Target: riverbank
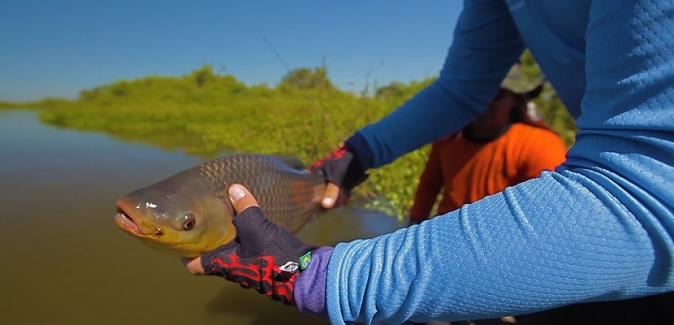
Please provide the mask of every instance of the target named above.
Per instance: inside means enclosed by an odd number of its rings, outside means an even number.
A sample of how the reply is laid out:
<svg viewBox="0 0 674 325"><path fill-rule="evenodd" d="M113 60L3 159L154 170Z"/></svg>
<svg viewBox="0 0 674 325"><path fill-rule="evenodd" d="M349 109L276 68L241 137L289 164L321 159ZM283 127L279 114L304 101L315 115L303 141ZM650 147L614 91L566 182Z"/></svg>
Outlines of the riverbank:
<svg viewBox="0 0 674 325"><path fill-rule="evenodd" d="M336 88L329 79L325 67L295 69L287 74L277 86L258 85L248 86L238 81L235 76L215 73L211 66L206 65L182 77L151 76L144 78L121 81L82 91L77 100L48 99L33 103L23 104L41 108L38 116L42 122L58 127L105 133L119 139L146 143L166 149L182 149L190 155L211 156L223 150L295 155L308 164L328 153L354 131L387 115L431 82L434 78L405 84L396 82L384 86L365 89L361 94L349 93ZM415 190L429 150L427 145L398 159L394 163L371 172L370 180L355 191L356 196L373 198L369 206L402 216L411 205ZM537 102L545 118L570 146L575 134L572 121L551 88L547 87L544 94ZM534 67L532 58L525 52L524 61L530 67ZM377 193L386 193L386 200L378 200Z"/></svg>

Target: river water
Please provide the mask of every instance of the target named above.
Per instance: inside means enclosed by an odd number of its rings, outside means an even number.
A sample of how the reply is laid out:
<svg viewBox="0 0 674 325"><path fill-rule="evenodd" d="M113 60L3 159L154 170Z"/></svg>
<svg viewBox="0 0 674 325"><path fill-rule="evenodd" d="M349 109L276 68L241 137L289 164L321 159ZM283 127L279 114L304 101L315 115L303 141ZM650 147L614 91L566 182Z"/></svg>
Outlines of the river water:
<svg viewBox="0 0 674 325"><path fill-rule="evenodd" d="M229 324L240 325L285 324L329 324L321 319L302 315L294 309L270 300L262 295L216 277L195 277L188 274L177 258L155 252L119 229L113 222L116 200L128 192L167 177L208 159L186 155L179 151L166 151L143 144L122 142L101 134L59 129L41 124L31 110L0 111L0 259L0 324ZM308 244L333 245L340 241L372 237L393 231L403 226L396 219L382 214L360 209L339 208L333 213L320 216L297 235Z"/></svg>

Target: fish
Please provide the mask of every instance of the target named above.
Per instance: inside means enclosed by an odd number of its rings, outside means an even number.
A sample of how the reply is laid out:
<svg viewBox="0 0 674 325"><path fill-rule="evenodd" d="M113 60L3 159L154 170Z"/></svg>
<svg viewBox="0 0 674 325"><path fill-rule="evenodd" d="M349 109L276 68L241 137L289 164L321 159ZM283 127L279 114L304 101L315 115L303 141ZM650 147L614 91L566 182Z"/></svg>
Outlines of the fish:
<svg viewBox="0 0 674 325"><path fill-rule="evenodd" d="M124 231L156 251L167 254L191 258L213 250L236 239L236 229L231 221L235 213L227 193L228 187L234 183L242 184L253 194L267 219L294 234L298 232L321 211L320 202L326 186L325 176L319 171L309 171L298 157L286 155L270 155L251 153L245 153L221 157L199 164L153 184L132 191L118 199L116 206L115 224Z"/></svg>

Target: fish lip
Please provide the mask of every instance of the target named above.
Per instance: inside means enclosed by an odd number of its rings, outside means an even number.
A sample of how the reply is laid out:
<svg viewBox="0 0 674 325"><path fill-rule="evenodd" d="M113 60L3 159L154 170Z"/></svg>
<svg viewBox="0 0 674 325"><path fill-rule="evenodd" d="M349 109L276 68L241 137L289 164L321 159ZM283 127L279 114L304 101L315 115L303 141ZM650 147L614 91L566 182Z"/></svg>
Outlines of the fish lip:
<svg viewBox="0 0 674 325"><path fill-rule="evenodd" d="M117 213L115 216L115 221L117 225L125 231L137 236L141 236L144 237L149 235L143 232L135 221L123 208L119 203L117 206Z"/></svg>

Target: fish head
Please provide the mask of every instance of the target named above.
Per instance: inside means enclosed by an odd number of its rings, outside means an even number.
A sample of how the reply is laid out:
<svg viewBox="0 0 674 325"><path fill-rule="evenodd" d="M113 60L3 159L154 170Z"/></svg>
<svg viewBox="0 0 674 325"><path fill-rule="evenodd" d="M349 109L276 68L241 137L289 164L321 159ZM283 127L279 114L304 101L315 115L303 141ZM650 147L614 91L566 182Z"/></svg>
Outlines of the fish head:
<svg viewBox="0 0 674 325"><path fill-rule="evenodd" d="M236 232L231 220L233 215L231 205L223 203L206 179L193 175L179 174L173 177L146 187L131 192L118 200L115 221L120 228L155 250L160 252L183 257L195 257L212 250L234 239Z"/></svg>

